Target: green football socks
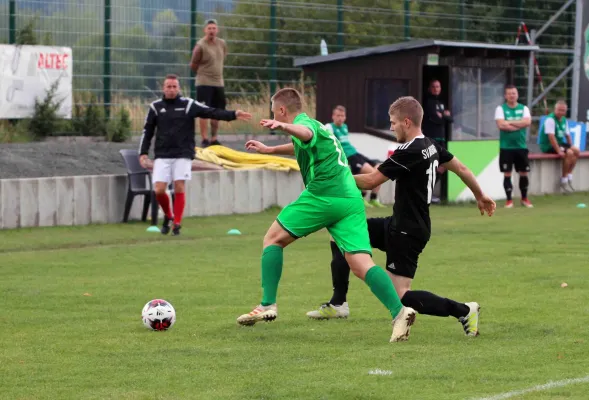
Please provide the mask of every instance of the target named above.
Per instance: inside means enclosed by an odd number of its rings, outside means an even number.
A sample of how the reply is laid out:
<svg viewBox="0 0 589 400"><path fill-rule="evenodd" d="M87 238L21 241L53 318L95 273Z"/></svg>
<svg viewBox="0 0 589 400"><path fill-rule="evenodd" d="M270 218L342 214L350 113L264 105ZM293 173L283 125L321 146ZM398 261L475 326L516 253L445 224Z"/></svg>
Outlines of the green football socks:
<svg viewBox="0 0 589 400"><path fill-rule="evenodd" d="M262 280L263 296L261 303L262 306L267 306L276 303L278 285L280 280L283 266L283 248L277 245L270 245L264 249L262 254L261 269Z"/></svg>
<svg viewBox="0 0 589 400"><path fill-rule="evenodd" d="M403 306L387 273L381 268L375 265L366 273L365 280L366 283L374 294L379 300L390 312L393 318L397 316Z"/></svg>

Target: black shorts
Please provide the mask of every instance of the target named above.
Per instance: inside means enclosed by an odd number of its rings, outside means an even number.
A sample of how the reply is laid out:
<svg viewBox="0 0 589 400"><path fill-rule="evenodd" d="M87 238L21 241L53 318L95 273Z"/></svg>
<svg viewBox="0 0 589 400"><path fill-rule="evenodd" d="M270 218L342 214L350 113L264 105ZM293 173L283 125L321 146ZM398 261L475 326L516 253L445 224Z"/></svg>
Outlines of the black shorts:
<svg viewBox="0 0 589 400"><path fill-rule="evenodd" d="M571 145L567 143L565 144L559 144L559 147L565 152L572 147L571 146ZM557 154L555 150L553 148L549 148L551 149L544 153L553 154Z"/></svg>
<svg viewBox="0 0 589 400"><path fill-rule="evenodd" d="M419 256L425 248L427 241L420 240L399 232L390 232L389 227L391 217L385 218L371 218L367 219L369 235L372 247L380 250L386 253L386 269L393 274L413 279L415 275L418 263Z"/></svg>
<svg viewBox="0 0 589 400"><path fill-rule="evenodd" d="M353 175L355 175L359 173L362 167L365 163L367 163L374 167L378 164L373 160L371 160L359 153L357 153L348 157L348 163L351 169Z"/></svg>
<svg viewBox="0 0 589 400"><path fill-rule="evenodd" d="M511 172L515 165L516 172L529 172L530 170L528 155L529 152L528 149L500 149L499 160L500 172Z"/></svg>
<svg viewBox="0 0 589 400"><path fill-rule="evenodd" d="M196 86L196 100L201 103L205 104L207 106L212 108L225 109L226 105L225 93L223 87L209 86Z"/></svg>

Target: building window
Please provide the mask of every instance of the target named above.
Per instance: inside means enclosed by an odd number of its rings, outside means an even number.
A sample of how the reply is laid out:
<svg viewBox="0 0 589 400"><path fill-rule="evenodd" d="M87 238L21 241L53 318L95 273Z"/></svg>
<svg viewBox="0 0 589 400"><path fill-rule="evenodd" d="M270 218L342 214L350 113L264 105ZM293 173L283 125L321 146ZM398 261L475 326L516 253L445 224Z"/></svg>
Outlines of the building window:
<svg viewBox="0 0 589 400"><path fill-rule="evenodd" d="M483 68L471 68L455 67L451 69L452 93L452 110L454 122L452 126L452 140L475 140L498 139L499 133L494 118L495 108L504 102L503 93L504 87L507 82L507 74L505 69Z"/></svg>
<svg viewBox="0 0 589 400"><path fill-rule="evenodd" d="M368 79L366 82L366 117L365 126L375 129L386 130L390 130L390 120L388 112L390 106L397 98L409 95L409 84L407 80L391 79Z"/></svg>

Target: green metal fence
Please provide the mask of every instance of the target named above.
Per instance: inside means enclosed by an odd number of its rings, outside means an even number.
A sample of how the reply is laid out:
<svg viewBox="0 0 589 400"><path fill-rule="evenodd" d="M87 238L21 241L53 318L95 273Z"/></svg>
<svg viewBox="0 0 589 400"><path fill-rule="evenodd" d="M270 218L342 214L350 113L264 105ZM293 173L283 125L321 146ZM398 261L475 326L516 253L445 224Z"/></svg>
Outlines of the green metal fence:
<svg viewBox="0 0 589 400"><path fill-rule="evenodd" d="M144 105L159 95L161 78L168 72L181 75L185 93L194 95L189 62L192 48L202 33L205 18L216 18L221 26L220 36L228 41L229 51L225 70L226 92L233 98L249 97L253 101L279 86L301 79L301 71L291 65L295 56L319 55L321 39L326 41L330 52L391 43L418 38L427 38L504 43L514 43L519 22L524 21L530 29L541 27L562 4L562 0L489 0L485 1L463 0L232 0L0 0L0 43L15 43L21 29L33 20L38 43L73 47L74 62L74 88L77 102L82 102L82 94L93 93L108 106L133 104L144 111ZM542 37L539 44L547 47L572 48L574 32L574 14L572 9L556 20ZM546 85L572 61L568 55L552 55L540 54L537 59ZM550 94L549 103L557 97L567 97L571 79L565 79ZM522 65L518 70L517 82L521 96L525 102L526 67ZM139 125L144 115L133 115Z"/></svg>

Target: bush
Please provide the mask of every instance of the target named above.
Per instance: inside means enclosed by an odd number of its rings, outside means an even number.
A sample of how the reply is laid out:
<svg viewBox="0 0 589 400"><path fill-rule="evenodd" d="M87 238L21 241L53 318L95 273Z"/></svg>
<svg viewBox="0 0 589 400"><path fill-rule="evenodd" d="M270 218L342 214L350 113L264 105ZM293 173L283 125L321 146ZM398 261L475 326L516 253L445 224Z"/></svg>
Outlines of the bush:
<svg viewBox="0 0 589 400"><path fill-rule="evenodd" d="M56 92L59 84L59 80L56 80L46 92L46 96L44 100L35 99L34 113L28 125L31 134L33 139L37 139L55 135L61 132L63 125L62 119L57 114L63 100L56 99Z"/></svg>
<svg viewBox="0 0 589 400"><path fill-rule="evenodd" d="M96 96L92 94L87 98L81 100L86 103L84 105L77 101L74 107L70 124L70 134L76 136L105 136L107 133L107 126L102 105L97 104Z"/></svg>
<svg viewBox="0 0 589 400"><path fill-rule="evenodd" d="M13 120L9 121L7 120L5 121L0 121L0 143L19 143L30 142L32 138L29 132L29 120Z"/></svg>
<svg viewBox="0 0 589 400"><path fill-rule="evenodd" d="M16 45L38 45L39 43L37 36L35 32L35 26L37 21L36 18L32 18L17 32L16 37Z"/></svg>
<svg viewBox="0 0 589 400"><path fill-rule="evenodd" d="M110 120L108 124L107 140L113 142L124 142L131 137L131 127L132 125L129 111L125 107L121 107L118 111Z"/></svg>

